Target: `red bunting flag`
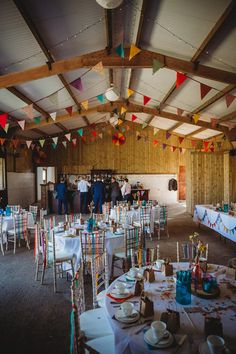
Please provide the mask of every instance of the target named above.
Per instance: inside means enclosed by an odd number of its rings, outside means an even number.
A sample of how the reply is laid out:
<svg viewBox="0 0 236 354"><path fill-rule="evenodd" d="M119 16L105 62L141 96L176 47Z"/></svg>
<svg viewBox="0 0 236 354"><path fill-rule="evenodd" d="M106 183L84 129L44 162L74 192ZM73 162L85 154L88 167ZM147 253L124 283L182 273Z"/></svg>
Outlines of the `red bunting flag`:
<svg viewBox="0 0 236 354"><path fill-rule="evenodd" d="M73 108L71 105L70 107L66 107L65 109L71 117L73 109Z"/></svg>
<svg viewBox="0 0 236 354"><path fill-rule="evenodd" d="M172 152L174 152L175 151L177 147L176 146L172 146Z"/></svg>
<svg viewBox="0 0 236 354"><path fill-rule="evenodd" d="M181 144L183 142L184 138L185 137L179 137L178 140L179 140L179 144Z"/></svg>
<svg viewBox="0 0 236 354"><path fill-rule="evenodd" d="M84 143L86 140L86 136L83 135L81 138Z"/></svg>
<svg viewBox="0 0 236 354"><path fill-rule="evenodd" d="M72 143L75 148L77 141L77 140L75 137L73 140L72 138Z"/></svg>
<svg viewBox="0 0 236 354"><path fill-rule="evenodd" d="M177 74L176 77L176 85L177 89L182 83L183 85L183 83L187 78L187 76L179 72L175 73Z"/></svg>
<svg viewBox="0 0 236 354"><path fill-rule="evenodd" d="M229 107L236 97L236 96L229 94L226 94L225 96L227 109Z"/></svg>
<svg viewBox="0 0 236 354"><path fill-rule="evenodd" d="M181 116L183 114L184 110L179 108L177 108L177 115Z"/></svg>
<svg viewBox="0 0 236 354"><path fill-rule="evenodd" d="M204 146L204 150L207 151L208 149L209 141L205 141L203 142Z"/></svg>
<svg viewBox="0 0 236 354"><path fill-rule="evenodd" d="M195 148L196 144L196 141L195 140L191 140L192 147L193 145Z"/></svg>
<svg viewBox="0 0 236 354"><path fill-rule="evenodd" d="M154 146L157 146L158 142L158 140L154 140L153 143Z"/></svg>
<svg viewBox="0 0 236 354"><path fill-rule="evenodd" d="M131 117L132 121L135 121L137 118L137 116L133 114L132 115L132 119Z"/></svg>
<svg viewBox="0 0 236 354"><path fill-rule="evenodd" d="M2 113L4 114L0 114L0 125L4 130L7 121L8 115L8 113Z"/></svg>
<svg viewBox="0 0 236 354"><path fill-rule="evenodd" d="M92 132L93 137L96 137L97 135L97 133L94 129Z"/></svg>
<svg viewBox="0 0 236 354"><path fill-rule="evenodd" d="M145 105L152 99L149 97L144 95L143 98L143 104Z"/></svg>
<svg viewBox="0 0 236 354"><path fill-rule="evenodd" d="M209 86L202 83L200 83L200 89L201 99L203 99L212 88Z"/></svg>
<svg viewBox="0 0 236 354"><path fill-rule="evenodd" d="M215 150L214 144L213 142L210 146L211 153L212 152L216 151Z"/></svg>

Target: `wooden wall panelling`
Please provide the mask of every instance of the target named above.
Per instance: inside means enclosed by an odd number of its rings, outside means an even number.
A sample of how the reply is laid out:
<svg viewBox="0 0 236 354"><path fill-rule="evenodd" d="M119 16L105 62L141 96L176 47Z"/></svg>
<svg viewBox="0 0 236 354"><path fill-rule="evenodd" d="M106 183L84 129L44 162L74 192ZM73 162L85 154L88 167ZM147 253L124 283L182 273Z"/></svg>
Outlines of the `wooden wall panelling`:
<svg viewBox="0 0 236 354"><path fill-rule="evenodd" d="M230 159L230 172L231 170L230 178L231 184L230 182L231 190L230 201L236 203L236 156L231 156Z"/></svg>
<svg viewBox="0 0 236 354"><path fill-rule="evenodd" d="M229 156L229 152L224 152L224 169L223 167L224 173L224 189L223 198L224 202L230 203L230 171Z"/></svg>

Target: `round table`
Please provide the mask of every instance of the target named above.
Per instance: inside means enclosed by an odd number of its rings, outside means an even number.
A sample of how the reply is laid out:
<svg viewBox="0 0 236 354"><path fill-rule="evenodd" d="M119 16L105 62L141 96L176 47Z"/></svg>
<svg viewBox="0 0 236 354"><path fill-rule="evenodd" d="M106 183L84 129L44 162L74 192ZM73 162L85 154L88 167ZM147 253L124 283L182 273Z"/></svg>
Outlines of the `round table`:
<svg viewBox="0 0 236 354"><path fill-rule="evenodd" d="M178 353L186 354L195 353L200 343L204 343L205 339L204 332L204 326L205 316L208 312L212 316L220 315L223 326L223 331L226 342L230 348L236 348L236 340L235 336L236 322L236 293L227 288L227 280L224 273L226 268L222 266L213 265L215 272L211 274L216 276L221 288L221 294L219 298L208 300L197 297L192 295L191 305L185 306L178 304L175 300L175 282L173 282L173 277L165 277L161 272L155 271L155 282L151 283L145 282L145 290L146 294L154 303L154 320L160 320L161 313L166 311L167 308L180 312L180 328L175 336L177 343L184 334L190 334L193 339L193 344L190 343L189 337L179 349ZM151 327L144 324L140 325L134 324L131 328L122 329L126 325L113 318L119 307L110 297L106 296L105 305L107 314L115 335L115 352L118 354L140 354L153 352L162 353L174 354L177 346L164 349L154 349L150 350L144 340L144 330ZM188 269L188 263L173 263L174 267L174 273L178 269ZM125 275L122 275L109 286L107 293L109 294L114 287L117 281L126 281ZM139 297L133 297L127 301L137 301L134 308L139 309ZM134 290L134 285L130 290L132 294ZM134 334L140 329L141 330L138 334ZM127 286L132 286L130 281Z"/></svg>

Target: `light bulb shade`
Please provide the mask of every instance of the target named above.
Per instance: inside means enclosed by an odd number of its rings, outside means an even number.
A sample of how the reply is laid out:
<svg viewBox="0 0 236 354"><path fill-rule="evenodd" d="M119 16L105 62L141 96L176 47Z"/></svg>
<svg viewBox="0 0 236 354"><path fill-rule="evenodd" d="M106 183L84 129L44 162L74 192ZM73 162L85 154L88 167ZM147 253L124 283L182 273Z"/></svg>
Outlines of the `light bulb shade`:
<svg viewBox="0 0 236 354"><path fill-rule="evenodd" d="M119 93L115 88L111 87L110 88L106 90L105 95L106 99L110 101L115 101L119 99Z"/></svg>
<svg viewBox="0 0 236 354"><path fill-rule="evenodd" d="M101 6L106 9L112 9L116 8L122 4L123 0L96 0L97 3Z"/></svg>

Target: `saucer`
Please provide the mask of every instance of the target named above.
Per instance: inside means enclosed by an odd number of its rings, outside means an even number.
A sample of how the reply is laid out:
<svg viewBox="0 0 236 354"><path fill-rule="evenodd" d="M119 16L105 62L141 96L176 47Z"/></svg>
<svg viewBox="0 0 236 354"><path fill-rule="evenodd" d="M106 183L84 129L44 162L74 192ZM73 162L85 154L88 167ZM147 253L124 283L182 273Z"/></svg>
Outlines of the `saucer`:
<svg viewBox="0 0 236 354"><path fill-rule="evenodd" d="M145 342L150 345L156 348L166 348L172 345L174 339L173 335L169 332L169 336L167 338L163 338L158 344L154 344L158 341L155 339L154 338L152 333L152 329L151 328L145 332L144 337Z"/></svg>
<svg viewBox="0 0 236 354"><path fill-rule="evenodd" d="M121 294L118 289L114 288L114 290L113 288L110 294L113 296L117 298L122 298L120 299L128 297L130 295L130 291L129 290L125 288Z"/></svg>
<svg viewBox="0 0 236 354"><path fill-rule="evenodd" d="M200 343L199 346L199 353L202 354L210 354L209 348L207 342L203 342L205 343Z"/></svg>
<svg viewBox="0 0 236 354"><path fill-rule="evenodd" d="M124 316L124 315L121 309L119 309L115 314L115 318L119 321L125 323L131 323L135 322L140 318L140 314L137 310L133 309L131 316Z"/></svg>

